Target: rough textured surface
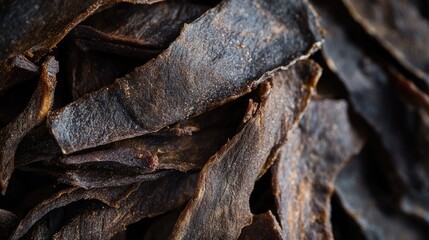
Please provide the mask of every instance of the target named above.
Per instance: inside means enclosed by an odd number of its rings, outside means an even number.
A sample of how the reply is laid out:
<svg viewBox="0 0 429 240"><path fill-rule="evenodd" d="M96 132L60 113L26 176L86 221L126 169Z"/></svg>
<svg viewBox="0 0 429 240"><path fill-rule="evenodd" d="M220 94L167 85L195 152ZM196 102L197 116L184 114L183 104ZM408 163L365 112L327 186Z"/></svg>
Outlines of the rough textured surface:
<svg viewBox="0 0 429 240"><path fill-rule="evenodd" d="M262 214L254 215L252 220L252 224L244 228L243 229L239 238L239 240L250 240L255 239L256 236L258 239L271 240L279 240L283 239L281 233L281 229L274 215L269 211Z"/></svg>
<svg viewBox="0 0 429 240"><path fill-rule="evenodd" d="M150 181L141 183L139 188L131 194L122 202L118 208L114 208L105 206L99 206L84 208L73 216L53 237L53 239L108 239L112 237L117 233L125 229L127 225L146 217L152 217L166 212L179 207L185 203L193 194L197 175L191 174L173 173L155 181Z"/></svg>
<svg viewBox="0 0 429 240"><path fill-rule="evenodd" d="M314 13L301 1L297 0L268 2L264 1L247 1L229 0L208 11L201 17L184 28L178 39L171 44L169 48L153 60L124 77L117 80L115 84L85 97L53 113L48 120L53 134L65 154L156 131L168 125L191 116L200 114L209 109L238 97L250 91L256 84L265 80L269 75L261 76L266 72L283 65L287 65L313 52L321 44ZM192 47L188 46L192 41ZM285 2L288 6L284 7Z"/></svg>
<svg viewBox="0 0 429 240"><path fill-rule="evenodd" d="M313 89L321 73L318 65L311 61L300 61L289 69L274 74L269 82L262 84L259 94L260 102L256 103L251 101L249 109L251 116L244 124L241 130L208 161L201 171L197 186L196 193L180 216L171 237L173 239L235 239L239 237L242 228L251 223L252 214L250 213L249 204L250 193L260 173L264 171L264 166L271 163L270 159L275 157L278 149L284 142L289 131L298 121L301 114L306 107Z"/></svg>
<svg viewBox="0 0 429 240"><path fill-rule="evenodd" d="M383 211L384 204L377 201L374 193L366 180L370 178L367 173L365 165L365 159L360 155L352 160L339 174L335 184L335 190L346 212L355 220L362 231L365 238L369 240L382 239L425 239L427 235L421 232L416 225L399 216L393 212L387 212ZM384 199L389 199L385 197Z"/></svg>
<svg viewBox="0 0 429 240"><path fill-rule="evenodd" d="M124 4L111 9L106 10L94 15L81 25L76 27L73 31L73 35L78 38L78 46L85 50L93 49L92 50L112 52L121 55L137 57L147 59L155 56L168 47L168 46L179 34L184 24L191 22L204 13L209 7L190 3L183 1L168 1L158 3L151 5L140 5ZM105 19L116 19L112 22L106 22Z"/></svg>
<svg viewBox="0 0 429 240"><path fill-rule="evenodd" d="M378 1L364 0L362 1L342 0L355 20L361 24L369 34L373 36L403 65L408 68L425 81L427 89L429 86L429 55L427 54L427 39L429 39L429 21L423 16L429 5L419 7L419 0L384 0Z"/></svg>
<svg viewBox="0 0 429 240"><path fill-rule="evenodd" d="M137 60L133 58L122 57L111 54L101 53L91 51L87 52L81 51L75 44L71 44L68 50L67 69L67 77L72 93L73 99L76 100L84 95L98 90L106 86L113 84L115 79L123 76L130 72L135 68L144 64L147 61L141 60Z"/></svg>
<svg viewBox="0 0 429 240"><path fill-rule="evenodd" d="M322 100L312 102L285 146L281 149L278 159L273 169L273 190L282 228L282 234L285 239L333 239L330 221L330 199L333 192L335 178L338 172L349 159L360 151L364 141L354 130L347 115L347 105L345 101Z"/></svg>
<svg viewBox="0 0 429 240"><path fill-rule="evenodd" d="M321 15L321 23L326 30L326 41L322 52L330 69L336 74L344 85L349 94L350 102L356 112L366 121L379 137L382 144L386 149L394 166L396 173L391 172L392 175L396 175L398 187L409 188L417 188L424 180L414 173L415 169L419 169L419 163L413 159L413 141L410 141L409 128L406 118L408 114L405 104L401 100L396 93L390 77L380 64L353 40L339 20L334 18L333 11L329 11L324 8L318 8Z"/></svg>
<svg viewBox="0 0 429 240"><path fill-rule="evenodd" d="M0 32L4 33L0 39L0 92L14 83L15 79L11 78L16 70L23 69L18 65L10 63L22 58L25 62L30 60L35 62L39 60L52 49L56 46L61 39L75 26L101 7L110 4L121 2L144 3L150 3L157 2L157 0L91 0L87 1L41 0L18 0L16 1L8 1L3 4L0 9Z"/></svg>
<svg viewBox="0 0 429 240"><path fill-rule="evenodd" d="M0 184L4 195L5 192L14 168L14 155L19 143L22 139L30 130L43 121L50 110L52 106L54 97L54 92L56 84L56 75L58 71L58 62L52 57L48 57L42 67L42 71L39 83L26 109L13 121L4 128L0 130L0 176L1 174Z"/></svg>
<svg viewBox="0 0 429 240"><path fill-rule="evenodd" d="M100 189L87 190L79 188L69 188L58 192L53 195L39 204L28 213L21 221L11 236L11 240L16 239L20 239L34 224L51 211L57 208L63 207L71 203L81 200L96 199L112 207L118 207L121 201L123 201L139 187L139 183L134 185Z"/></svg>

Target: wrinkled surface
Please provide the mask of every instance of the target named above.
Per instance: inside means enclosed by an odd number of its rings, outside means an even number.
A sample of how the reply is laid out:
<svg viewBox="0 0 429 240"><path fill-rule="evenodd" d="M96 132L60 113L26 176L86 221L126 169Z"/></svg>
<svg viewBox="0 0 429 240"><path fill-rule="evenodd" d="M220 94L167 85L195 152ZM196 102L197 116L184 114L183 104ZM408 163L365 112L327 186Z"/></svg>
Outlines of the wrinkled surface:
<svg viewBox="0 0 429 240"><path fill-rule="evenodd" d="M94 150L88 153L65 156L58 161L67 165L81 165L85 163L91 163L99 165L109 162L120 164L122 168L127 167L132 167L143 172L148 172L158 169L172 169L185 172L190 170L201 169L204 164L227 140L230 136L234 134L243 116L246 98L244 98L218 108L194 118L176 124L166 128L159 133L116 142L109 145L99 150Z"/></svg>
<svg viewBox="0 0 429 240"><path fill-rule="evenodd" d="M117 233L125 229L127 225L146 217L152 217L166 212L179 207L185 203L192 195L194 191L196 175L194 174L173 173L155 181L150 181L141 183L139 188L122 201L118 208L97 205L97 206L85 208L75 214L53 237L53 239L108 239Z"/></svg>
<svg viewBox="0 0 429 240"><path fill-rule="evenodd" d="M324 8L318 8L321 15L321 23L326 30L326 41L322 52L330 69L335 72L344 85L350 97L350 102L356 112L363 117L363 118L377 134L382 144L388 152L395 169L396 173L391 173L397 180L400 187L418 188L424 181L420 176L414 174L415 169L420 168L418 163L413 158L413 141L409 141L410 137L407 124L407 110L404 104L395 92L395 89L389 76L377 61L355 43L345 30L345 26L341 25L339 19L333 18L332 12Z"/></svg>
<svg viewBox="0 0 429 240"><path fill-rule="evenodd" d="M169 48L153 60L122 78L116 80L115 84L85 97L53 113L48 120L53 134L65 154L156 131L170 124L197 114L238 97L254 88L255 84L268 78L264 73L282 65L288 65L314 51L321 44L314 14L301 0L287 0L288 8L283 7L284 1L247 1L229 0L210 10L191 24L185 26L179 37L171 44Z"/></svg>
<svg viewBox="0 0 429 240"><path fill-rule="evenodd" d="M408 221L393 212L385 212L382 208L387 204L379 203L371 190L370 183L367 182L368 176L365 166L365 159L361 154L352 160L340 173L335 183L335 190L345 210L357 223L366 239L370 240L381 239L426 239L427 235L423 233L418 229L416 224ZM384 199L389 199L385 197Z"/></svg>
<svg viewBox="0 0 429 240"><path fill-rule="evenodd" d="M1 174L0 183L3 194L5 193L9 180L14 168L14 155L19 143L22 139L30 130L43 121L53 105L54 92L56 84L56 75L58 71L58 62L53 57L49 57L44 63L42 67L42 71L39 83L33 95L30 100L29 104L19 116L0 131L0 176Z"/></svg>
<svg viewBox="0 0 429 240"><path fill-rule="evenodd" d="M261 84L259 95L260 101L257 105L251 101L249 109L251 116L244 124L241 130L208 161L201 171L195 194L179 218L171 237L173 239L235 239L239 237L242 228L251 223L252 214L250 213L249 204L250 193L259 175L263 170L265 163L270 164L270 158L274 158L279 147L284 142L289 131L295 124L306 107L313 89L321 73L320 67L312 61L300 61L287 70L277 72L268 83Z"/></svg>
<svg viewBox="0 0 429 240"><path fill-rule="evenodd" d="M80 200L96 199L112 207L118 207L119 203L128 197L134 191L140 186L137 184L130 186L88 190L77 188L69 188L58 192L39 204L28 213L21 221L12 235L11 239L20 239L30 228L32 226L44 216L54 209L59 208Z"/></svg>
<svg viewBox="0 0 429 240"><path fill-rule="evenodd" d="M157 2L157 0L99 0L79 1L49 0L19 0L4 2L0 9L0 32L4 33L0 39L0 92L17 80L13 78L15 71L22 71L20 65L10 63L20 59L38 61L46 54L75 26L97 10L99 8L106 5L119 2L148 3Z"/></svg>
<svg viewBox="0 0 429 240"><path fill-rule="evenodd" d="M322 100L312 102L285 146L281 150L278 160L273 169L273 189L283 235L286 239L333 239L330 221L330 200L333 190L335 177L344 164L355 154L359 153L364 141L354 130L347 115L347 105L345 101Z"/></svg>
<svg viewBox="0 0 429 240"><path fill-rule="evenodd" d="M394 78L396 90L413 110L415 117L415 130L414 134L415 142L413 159L419 164L415 169L415 173L422 181L419 189L408 189L407 194L400 199L400 207L403 212L421 219L429 223L429 151L427 146L429 146L429 96L408 80L398 73L394 73L396 78Z"/></svg>
<svg viewBox="0 0 429 240"><path fill-rule="evenodd" d="M279 224L276 219L274 215L269 211L262 214L254 215L252 220L252 224L244 228L243 229L239 238L239 240L250 240L255 239L256 235L258 239L271 240L279 240L283 239L281 234L281 230Z"/></svg>
<svg viewBox="0 0 429 240"><path fill-rule="evenodd" d="M139 5L125 4L106 10L94 15L81 25L76 27L73 31L73 35L78 38L78 44L83 50L91 49L101 51L113 52L121 55L138 57L148 59L157 55L169 45L179 34L184 24L193 21L207 10L208 7L180 1L167 1L149 5ZM116 19L112 22L106 22L105 19Z"/></svg>
<svg viewBox="0 0 429 240"><path fill-rule="evenodd" d="M427 41L429 38L429 21L422 15L427 13L427 2L425 8L423 3L419 10L419 0L382 0L378 1L364 0L362 1L342 0L355 20L361 24L369 34L373 35L395 58L412 71L419 77L425 81L427 87L429 87L429 59Z"/></svg>
<svg viewBox="0 0 429 240"><path fill-rule="evenodd" d="M113 83L116 78L121 77L130 72L136 67L144 64L144 61L136 60L132 58L120 57L115 55L93 52L84 52L77 48L76 44L72 44L68 52L69 53L68 58L67 76L72 92L73 99L75 100L86 94L100 89Z"/></svg>

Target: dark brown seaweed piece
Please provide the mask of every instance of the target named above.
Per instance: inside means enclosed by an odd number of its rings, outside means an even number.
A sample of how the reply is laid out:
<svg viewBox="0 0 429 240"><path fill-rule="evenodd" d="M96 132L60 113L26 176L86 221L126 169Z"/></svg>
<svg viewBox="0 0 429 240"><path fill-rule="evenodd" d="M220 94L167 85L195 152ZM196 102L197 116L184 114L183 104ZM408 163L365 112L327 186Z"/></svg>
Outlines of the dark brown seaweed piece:
<svg viewBox="0 0 429 240"><path fill-rule="evenodd" d="M143 182L138 189L122 202L118 208L98 205L97 207L88 209L83 209L70 219L63 227L60 231L55 234L53 239L109 239L117 233L125 229L128 225L136 222L145 217L153 217L177 208L185 204L194 192L197 174L173 173L155 181Z"/></svg>
<svg viewBox="0 0 429 240"><path fill-rule="evenodd" d="M147 5L137 5L125 4L97 13L72 31L73 35L78 38L77 43L85 51L90 49L99 51L112 52L119 55L140 57L146 59L154 57L167 47L179 34L184 24L191 22L201 15L208 9L206 6L198 5L181 1L170 1ZM115 19L115 21L104 21L107 19Z"/></svg>
<svg viewBox="0 0 429 240"><path fill-rule="evenodd" d="M6 210L0 209L0 239L5 239L9 237L18 222L18 219L16 215Z"/></svg>
<svg viewBox="0 0 429 240"><path fill-rule="evenodd" d="M405 239L409 240L418 239L426 239L425 235L421 233L415 224L400 217L393 212L386 212L381 208L383 204L378 203L371 190L371 183L368 182L367 170L364 163L364 155L359 155L351 160L347 166L339 173L335 183L335 191L339 198L344 209L357 223L366 239L370 240L387 239Z"/></svg>
<svg viewBox="0 0 429 240"><path fill-rule="evenodd" d="M33 162L44 161L50 166L59 167L65 170L79 168L79 172L88 172L85 168L89 164L100 169L104 166L110 167L114 162L122 173L126 167L132 175L150 172L156 169L172 169L186 172L190 170L201 169L204 164L235 132L242 119L248 97L246 96L237 100L193 118L168 127L156 133L117 142L83 153L60 157L61 152L54 140L45 134L44 128L39 131L34 131L25 138L18 149L15 162L17 166L22 166ZM74 182L66 176L65 182Z"/></svg>
<svg viewBox="0 0 429 240"><path fill-rule="evenodd" d="M9 77L16 76L15 72L22 68L18 65L10 64L17 59L30 59L35 62L39 60L52 49L57 45L72 28L89 16L102 6L119 2L144 3L151 3L160 1L158 0L90 0L81 2L75 1L53 0L19 0L5 3L0 10L0 32L4 33L0 39L0 91L4 90L7 85L12 85L9 81L20 81Z"/></svg>
<svg viewBox="0 0 429 240"><path fill-rule="evenodd" d="M155 59L122 78L116 80L115 84L88 95L53 113L49 118L49 124L56 139L65 154L153 132L180 120L196 115L236 98L250 91L259 83L269 78L270 74L263 74L282 65L289 65L299 59L305 58L320 46L320 38L315 16L307 4L300 0L276 1L268 2L261 0L228 0L207 12L194 22L185 26L180 36L161 54Z"/></svg>
<svg viewBox="0 0 429 240"><path fill-rule="evenodd" d="M421 164L415 167L415 174L420 176L423 184L421 189L416 190L411 188L400 200L400 208L405 213L419 218L429 223L429 148L428 150L429 142L429 96L422 91L410 81L402 76L401 74L391 69L397 92L399 95L403 96L404 101L411 107L413 108L416 116L415 129L415 139L416 139L414 160Z"/></svg>
<svg viewBox="0 0 429 240"><path fill-rule="evenodd" d="M429 86L429 57L427 47L427 41L429 38L429 22L421 14L416 0L407 1L403 0L380 0L376 1L366 0L361 1L347 0L343 1L353 18L363 26L367 32L376 38L402 65L409 69L416 75L425 81L428 88ZM426 11L429 9L420 9Z"/></svg>
<svg viewBox="0 0 429 240"><path fill-rule="evenodd" d="M48 59L43 63L40 81L26 109L13 121L4 128L0 130L0 175L1 173L0 183L3 195L5 193L9 180L14 168L14 158L15 152L21 140L30 130L43 121L53 105L54 92L56 84L56 75L58 71L58 62L52 57L48 57Z"/></svg>
<svg viewBox="0 0 429 240"><path fill-rule="evenodd" d="M237 239L243 227L251 223L252 216L249 204L250 194L259 175L272 163L271 159L275 158L279 148L284 142L289 131L297 123L309 100L313 90L321 73L321 68L315 63L311 61L299 61L288 69L278 72L272 76L271 80L261 85L260 90L260 100L258 104L250 102L253 107L249 107L250 117L239 132L208 161L201 171L195 194L181 215L172 234L172 239Z"/></svg>
<svg viewBox="0 0 429 240"><path fill-rule="evenodd" d="M328 100L311 102L307 111L302 118L298 126L292 133L286 145L282 148L277 161L273 168L273 190L282 229L282 235L287 239L333 239L330 221L330 199L334 189L334 183L336 175L347 161L354 155L360 152L364 141L352 127L347 112L347 105L346 101Z"/></svg>
<svg viewBox="0 0 429 240"><path fill-rule="evenodd" d="M88 190L74 187L62 190L49 197L45 200L33 208L20 222L11 236L11 240L20 238L38 221L44 216L54 209L59 208L80 200L96 199L109 206L114 207L119 207L120 203L126 199L132 192L136 191L140 184L132 184L134 185L109 188L100 188Z"/></svg>
<svg viewBox="0 0 429 240"><path fill-rule="evenodd" d="M270 211L262 214L254 215L253 217L252 224L243 228L240 237L237 239L242 240L252 240L256 238L266 240L282 240L283 238L281 234L281 230L280 226L275 217Z"/></svg>
<svg viewBox="0 0 429 240"><path fill-rule="evenodd" d="M93 52L84 52L79 49L73 44L68 48L67 71L67 75L74 101L86 94L100 89L113 83L116 78L121 77L130 72L136 67L144 64L144 61L131 58L127 58L103 53Z"/></svg>
<svg viewBox="0 0 429 240"><path fill-rule="evenodd" d="M59 175L58 181L67 184L87 189L105 187L109 187L122 186L132 184L137 182L154 180L169 174L174 171L170 170L158 171L154 173L141 173L137 171L131 171L128 169L119 168L104 164L106 166L100 166L83 168L79 169L69 170L64 173Z"/></svg>
<svg viewBox="0 0 429 240"><path fill-rule="evenodd" d="M354 110L366 121L379 137L382 144L386 149L391 159L394 169L389 174L394 176L399 191L404 190L401 188L413 188L417 183L423 181L414 173L417 162L413 160L412 155L413 150L408 137L407 128L402 120L407 112L404 104L396 94L391 78L382 67L354 42L351 37L346 34L346 27L339 22L339 19L334 19L334 11L329 11L324 7L319 7L322 26L326 29L324 46L322 52L326 60L328 66L340 79L348 92L351 104Z"/></svg>
<svg viewBox="0 0 429 240"><path fill-rule="evenodd" d="M52 135L50 135L45 125L40 125L31 131L23 138L16 151L15 158L15 167L19 167L27 165L36 162L43 161L47 161L59 158L62 154L60 149Z"/></svg>

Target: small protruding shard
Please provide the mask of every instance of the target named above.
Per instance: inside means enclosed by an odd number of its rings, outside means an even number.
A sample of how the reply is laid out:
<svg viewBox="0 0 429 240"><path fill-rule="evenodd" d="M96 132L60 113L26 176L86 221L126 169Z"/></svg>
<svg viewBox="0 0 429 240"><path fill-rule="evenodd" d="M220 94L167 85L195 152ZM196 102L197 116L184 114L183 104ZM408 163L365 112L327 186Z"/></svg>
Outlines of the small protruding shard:
<svg viewBox="0 0 429 240"><path fill-rule="evenodd" d="M335 177L346 162L354 155L360 152L364 141L352 127L347 111L348 107L346 101L326 100L312 102L297 127L291 134L286 145L282 149L273 170L273 190L283 235L287 239L333 239L330 221L330 201L334 186Z"/></svg>
<svg viewBox="0 0 429 240"><path fill-rule="evenodd" d="M142 182L139 188L122 201L118 208L114 208L103 205L98 205L91 208L82 207L80 211L70 218L68 222L54 235L53 239L109 239L119 232L125 230L127 226L140 220L147 217L153 217L180 207L185 204L194 192L197 174L186 174L174 172L155 181Z"/></svg>
<svg viewBox="0 0 429 240"><path fill-rule="evenodd" d="M122 78L117 79L115 84L88 95L55 112L49 118L50 128L62 150L66 154L93 147L158 131L164 127L179 121L201 113L232 100L249 92L258 84L269 78L273 70L281 66L287 66L308 56L320 47L321 39L315 14L305 1L297 0L276 0L269 3L263 0L228 0L207 12L191 24L185 25L179 37L162 53L156 58Z"/></svg>
<svg viewBox="0 0 429 240"><path fill-rule="evenodd" d="M268 212L262 214L254 215L253 217L252 224L243 228L240 237L237 239L242 240L252 240L256 238L260 239L269 240L280 240L284 239L281 234L281 230L280 226L272 212L268 210Z"/></svg>
<svg viewBox="0 0 429 240"><path fill-rule="evenodd" d="M252 215L250 211L249 201L251 193L256 181L270 159L275 157L281 145L285 142L288 132L295 126L306 107L315 86L321 73L321 68L312 61L299 61L288 69L280 71L272 75L271 79L260 86L256 111L252 107L248 110L255 113L243 125L241 130L208 161L201 171L195 194L181 215L172 234L171 239L237 239L243 227L251 223Z"/></svg>
<svg viewBox="0 0 429 240"><path fill-rule="evenodd" d="M43 63L41 75L39 83L33 95L32 96L28 105L18 117L4 128L0 130L0 183L3 195L5 193L8 183L14 169L14 156L19 144L26 134L37 125L41 123L49 112L53 104L55 85L56 87L56 75L59 70L57 61L52 57L48 57L46 61Z"/></svg>
<svg viewBox="0 0 429 240"><path fill-rule="evenodd" d="M20 239L23 235L27 233L32 226L43 217L55 209L66 206L74 202L81 200L91 200L89 199L97 200L111 207L118 207L122 201L126 199L132 192L136 191L140 184L132 184L134 185L108 188L100 188L88 190L74 187L62 190L49 197L29 211L25 217L21 220L19 224L15 229L10 239L12 240L16 239Z"/></svg>
<svg viewBox="0 0 429 240"><path fill-rule="evenodd" d="M6 87L13 85L17 82L24 80L20 77L14 79L10 76L22 76L22 70L34 69L34 66L22 68L21 63L15 66L10 64L16 60L23 59L28 62L27 58L34 62L38 61L57 45L71 29L91 15L101 7L120 2L140 3L142 4L158 2L160 0L99 0L77 1L51 0L52 1L40 0L17 0L2 4L0 11L0 32L3 33L0 39L0 92L6 89Z"/></svg>
<svg viewBox="0 0 429 240"><path fill-rule="evenodd" d="M0 239L7 239L13 231L15 228L18 222L18 219L16 215L6 210L0 209Z"/></svg>
<svg viewBox="0 0 429 240"><path fill-rule="evenodd" d="M427 39L429 39L429 22L425 18L420 11L426 11L429 9L419 9L419 5L418 0L405 1L391 0L381 0L377 1L367 0L358 1L350 0L342 0L354 19L363 26L366 31L373 36L404 66L410 70L417 76L426 82L426 88L429 88L429 56L428 54Z"/></svg>
<svg viewBox="0 0 429 240"><path fill-rule="evenodd" d="M380 198L387 200L393 200L392 196L385 196L377 198L374 193L380 194L383 190L375 190L371 191L375 186L380 173L372 172L373 176L369 176L371 171L369 171L367 165L374 162L375 159L369 159L372 161L366 161L367 154L361 154L351 160L347 166L340 172L335 182L335 191L340 201L342 206L346 212L357 224L360 228L365 238L369 240L384 239L398 239L417 240L426 239L427 236L422 229L418 227L419 225L407 218L402 217L393 210L384 210L383 207L392 204L380 202ZM374 182L368 182L369 178Z"/></svg>
<svg viewBox="0 0 429 240"><path fill-rule="evenodd" d="M114 53L120 55L149 59L161 53L179 34L184 24L192 22L207 10L207 6L198 5L184 1L169 1L146 5L141 5L123 4L103 11L94 15L82 24L76 27L72 32L73 36L77 38L77 45L83 50L93 50ZM115 19L115 21L104 21L107 19Z"/></svg>

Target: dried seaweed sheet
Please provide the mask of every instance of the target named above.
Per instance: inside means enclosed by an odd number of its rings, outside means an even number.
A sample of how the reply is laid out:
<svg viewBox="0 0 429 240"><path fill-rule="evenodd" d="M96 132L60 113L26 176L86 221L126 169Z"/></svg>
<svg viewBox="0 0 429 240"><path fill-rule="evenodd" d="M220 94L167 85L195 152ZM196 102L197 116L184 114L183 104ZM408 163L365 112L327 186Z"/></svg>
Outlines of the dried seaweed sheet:
<svg viewBox="0 0 429 240"><path fill-rule="evenodd" d="M340 172L335 183L335 191L339 198L344 209L350 216L357 223L366 239L370 240L381 239L426 239L426 235L419 230L416 224L402 218L393 212L388 213L382 210L383 203L379 203L371 191L371 187L367 180L369 178L366 174L365 162L364 155L359 155L351 160L349 164Z"/></svg>
<svg viewBox="0 0 429 240"><path fill-rule="evenodd" d="M340 24L338 19L335 20L332 16L333 11L328 11L324 6L318 9L321 14L321 22L326 31L326 40L322 51L328 65L331 70L336 73L339 78L344 84L349 94L350 100L354 110L366 121L379 137L382 144L388 152L395 169L389 174L393 175L401 191L405 188L414 189L423 181L414 172L418 167L418 162L414 161L413 156L413 142L409 140L405 118L408 112L403 102L396 94L391 78L381 66L357 45L352 41L351 37L346 34L345 27Z"/></svg>
<svg viewBox="0 0 429 240"><path fill-rule="evenodd" d="M207 6L198 5L182 1L169 1L148 5L138 5L124 4L101 12L94 15L73 30L72 34L78 38L77 43L84 51L91 49L99 51L110 52L120 55L138 57L146 59L150 59L166 49L171 42L178 36L184 24L191 22L201 15L208 9ZM105 19L116 19L112 22L106 22Z"/></svg>
<svg viewBox="0 0 429 240"><path fill-rule="evenodd" d="M421 219L429 223L429 152L428 147L429 145L429 96L422 91L410 81L405 78L400 74L395 71L393 72L395 85L398 94L402 96L404 100L413 111L415 116L414 122L415 128L414 134L415 142L413 160L420 164L415 169L415 174L419 176L420 179L422 179L420 188L416 189L410 189L400 200L400 207L403 212L410 215Z"/></svg>
<svg viewBox="0 0 429 240"><path fill-rule="evenodd" d="M57 208L63 207L74 202L81 200L95 199L112 207L118 207L121 201L127 198L132 192L136 191L140 184L134 184L134 185L109 188L102 188L87 190L80 188L73 187L62 190L49 197L31 210L20 222L11 236L11 239L20 239L34 224L51 211Z"/></svg>
<svg viewBox="0 0 429 240"><path fill-rule="evenodd" d="M171 170L159 171L152 173L141 173L137 171L131 171L127 169L117 168L104 164L107 166L101 166L89 167L81 169L68 170L64 173L59 175L58 181L66 184L83 188L88 189L94 188L122 186L132 184L137 182L154 180L164 176L168 175L172 172Z"/></svg>
<svg viewBox="0 0 429 240"><path fill-rule="evenodd" d="M53 113L49 119L49 124L56 139L65 154L156 131L175 122L201 113L246 93L268 77L264 73L282 65L287 65L312 53L320 44L320 38L314 14L306 4L299 0L279 1L266 2L262 0L254 1L229 0L208 11L194 22L185 26L180 36L171 44L169 48L153 60L124 77L116 80L116 84L89 95Z"/></svg>
<svg viewBox="0 0 429 240"><path fill-rule="evenodd" d="M88 93L101 89L103 87L113 84L116 78L121 77L130 72L135 68L144 64L145 61L132 58L122 57L116 55L94 52L90 51L86 52L81 51L75 44L71 44L68 50L67 61L67 79L72 92L73 101Z"/></svg>
<svg viewBox="0 0 429 240"><path fill-rule="evenodd" d="M10 81L17 81L11 77L17 69L21 69L19 65L9 64L17 59L21 59L30 60L36 62L56 46L71 29L90 15L94 13L97 9L103 6L119 2L144 3L152 3L159 0L92 0L80 2L76 1L52 0L20 0L16 1L8 1L0 10L0 32L4 33L0 39L0 91L11 85Z"/></svg>
<svg viewBox="0 0 429 240"><path fill-rule="evenodd" d="M422 14L429 9L419 9L419 0L413 0L409 1L403 0L384 0L376 1L366 0L362 1L344 0L343 1L353 18L363 26L367 32L376 38L401 64L409 69L416 75L425 81L427 87L429 87L429 57L427 47L427 41L429 38L429 22Z"/></svg>
<svg viewBox="0 0 429 240"><path fill-rule="evenodd" d="M257 236L258 239L271 240L279 240L283 239L281 233L281 229L274 215L269 211L262 214L254 215L252 220L252 224L243 228L239 240L252 240Z"/></svg>
<svg viewBox="0 0 429 240"><path fill-rule="evenodd" d="M141 183L140 187L125 199L118 208L114 208L100 205L90 208L83 208L82 211L78 212L54 235L53 239L108 239L112 237L117 233L123 230L129 225L143 218L156 216L179 207L186 203L193 194L197 175L193 174L172 173L172 174L156 180Z"/></svg>
<svg viewBox="0 0 429 240"><path fill-rule="evenodd" d="M279 147L283 144L289 131L298 121L300 116L306 107L313 89L321 73L320 67L312 61L300 61L286 70L278 72L272 76L271 80L260 87L260 103L250 103L249 112L253 113L238 133L211 158L201 171L195 194L181 215L172 234L172 239L237 239L243 227L251 223L252 214L250 213L249 200L251 192L258 177L275 156Z"/></svg>
<svg viewBox="0 0 429 240"><path fill-rule="evenodd" d="M42 71L39 83L33 95L30 100L29 104L18 117L4 128L0 130L0 172L1 176L0 183L3 194L5 193L9 179L12 174L14 167L14 156L18 145L22 139L30 130L43 121L53 105L54 92L56 84L56 75L58 71L58 62L52 57L48 57L42 66Z"/></svg>
<svg viewBox="0 0 429 240"><path fill-rule="evenodd" d="M298 126L292 133L290 138L279 154L278 160L273 168L273 190L282 229L282 234L285 239L333 239L330 221L330 199L333 192L335 177L344 164L354 155L360 152L364 141L353 128L347 114L347 105L345 101L330 100L312 101L307 111L302 118Z"/></svg>

